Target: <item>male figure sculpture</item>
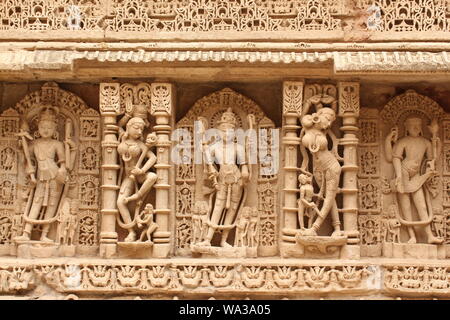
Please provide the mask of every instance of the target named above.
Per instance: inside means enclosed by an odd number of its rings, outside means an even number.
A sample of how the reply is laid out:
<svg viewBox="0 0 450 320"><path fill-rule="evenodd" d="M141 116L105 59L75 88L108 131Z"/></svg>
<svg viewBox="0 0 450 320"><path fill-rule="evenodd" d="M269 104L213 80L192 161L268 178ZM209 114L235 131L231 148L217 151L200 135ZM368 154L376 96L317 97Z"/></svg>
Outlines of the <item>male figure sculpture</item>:
<svg viewBox="0 0 450 320"><path fill-rule="evenodd" d="M35 170L30 161L27 165L27 172L30 176L32 184L35 184L34 191L34 195L29 212L25 212L25 217L26 223L22 235L14 239L17 241L26 241L30 239L33 223L44 223L40 240L44 242L54 242L47 237L52 219L55 218L64 184L67 176L65 147L63 143L54 138L57 127L57 114L54 107L46 107L41 112L38 119L38 130L40 137L32 142L30 146L26 145L25 139L22 140L26 158L34 157L36 159L37 171L37 178L34 177ZM71 151L74 151L75 145L72 141L68 141ZM26 132L22 132L21 135L26 135ZM42 215L43 219L37 218ZM47 221L47 223L42 222Z"/></svg>
<svg viewBox="0 0 450 320"><path fill-rule="evenodd" d="M237 122L235 115L230 107L222 116L218 122L218 129L220 133L221 141L217 142L210 146L206 152L209 159L205 160L208 162L208 175L216 190L216 197L212 213L210 220L210 224L204 241L198 244L204 246L210 246L212 238L216 229L221 228L222 233L220 245L223 247L232 247L227 242L227 238L235 219L241 199L243 189L249 179L249 169L246 161L245 150L244 146L234 141L235 135L235 130ZM217 171L212 163L214 161L221 167Z"/></svg>
<svg viewBox="0 0 450 320"><path fill-rule="evenodd" d="M399 205L402 214L406 217L407 221L401 224L407 223L409 238L408 243L416 243L416 237L412 223L412 207L414 205L422 222L427 220L432 213L431 200L430 196L424 186L425 183L436 174L434 165L436 149L434 152L432 143L422 136L422 119L417 117L410 117L405 122L406 135L397 141L398 133L398 128L394 127L386 138L385 145L386 156L388 161L392 161L395 172L395 179L393 182L393 188L396 192ZM433 244L439 244L443 242L443 239L435 237L432 233L429 223L425 223L424 228L428 239L428 243ZM423 175L420 171L422 167L423 161L428 161L426 171ZM429 128L434 131L433 138L436 134L436 128Z"/></svg>

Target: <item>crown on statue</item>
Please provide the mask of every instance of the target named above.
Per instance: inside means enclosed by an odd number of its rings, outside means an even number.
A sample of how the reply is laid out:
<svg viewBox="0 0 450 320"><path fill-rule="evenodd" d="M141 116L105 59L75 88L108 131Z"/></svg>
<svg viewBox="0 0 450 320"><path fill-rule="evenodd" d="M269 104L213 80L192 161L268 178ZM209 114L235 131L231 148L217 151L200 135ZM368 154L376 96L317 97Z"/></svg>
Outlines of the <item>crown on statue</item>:
<svg viewBox="0 0 450 320"><path fill-rule="evenodd" d="M145 120L147 119L147 115L148 113L147 109L145 105L135 105L134 107L133 114L135 117L139 117Z"/></svg>
<svg viewBox="0 0 450 320"><path fill-rule="evenodd" d="M233 113L231 108L228 108L222 115L219 121L218 122L219 125L224 124L231 124L234 128L237 124L237 122L236 115Z"/></svg>
<svg viewBox="0 0 450 320"><path fill-rule="evenodd" d="M39 122L42 121L50 121L56 124L57 124L57 112L56 112L54 107L50 106L45 106L43 110L41 112L39 116Z"/></svg>

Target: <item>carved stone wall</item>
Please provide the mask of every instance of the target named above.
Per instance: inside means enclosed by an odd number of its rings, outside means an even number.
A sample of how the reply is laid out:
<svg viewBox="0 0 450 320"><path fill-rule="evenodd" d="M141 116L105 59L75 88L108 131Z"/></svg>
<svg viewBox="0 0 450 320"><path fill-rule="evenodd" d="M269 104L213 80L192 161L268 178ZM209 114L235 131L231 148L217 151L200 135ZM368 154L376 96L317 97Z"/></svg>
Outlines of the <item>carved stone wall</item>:
<svg viewBox="0 0 450 320"><path fill-rule="evenodd" d="M344 38L360 41L371 37L375 39L379 37L401 38L404 34L412 39L418 31L430 40L438 32L442 38L449 29L449 8L447 0L392 1L388 0L373 1L363 0L351 1L329 0L297 0L293 1L273 0L268 1L248 0L238 2L218 0L211 1L199 0L192 1L180 0L168 2L157 0L148 2L133 0L122 1L92 0L85 2L66 0L49 1L45 0L7 0L0 3L0 36L9 38L8 31L31 31L24 37L28 38L39 37L38 32L46 32L50 36L55 38L67 36L76 40L81 33L89 37L98 38L104 32L113 37L125 38L131 34L136 38L143 32L158 38L154 33L201 33L219 34L226 37L223 33L242 32L253 32L256 37L263 32L270 32L284 38L281 33L290 32L293 38L315 37Z"/></svg>
<svg viewBox="0 0 450 320"><path fill-rule="evenodd" d="M102 83L99 92L102 117L73 94L52 83L45 84L36 92L26 95L15 106L4 111L0 118L0 181L2 188L0 203L2 295L32 295L43 287L50 288L53 297L82 297L103 294L171 298L188 292L195 297L315 297L331 294L366 297L381 295L385 297L449 297L446 269L450 203L447 199L447 165L449 117L434 100L410 90L359 110L360 85L356 82L339 82L335 85L307 81L286 81L283 86L283 136L275 136L276 127L255 102L236 91L226 88L209 94L197 101L175 126L171 114L176 86L166 83ZM26 200L23 196L26 163L20 134L27 111L34 110L28 117L32 133L35 127L33 120L40 110L29 108L37 103L53 103L75 114L73 138L79 145L71 174L76 186L71 189L77 202L69 205L76 210L76 248L53 251L38 249L38 243L25 244L14 239L23 233ZM258 211L256 252L249 246L241 251L237 226L228 240L234 251L219 247L213 238L210 249L192 247L198 203L205 200L203 182L204 166L196 163L179 164L171 163L177 153L195 159L196 119L207 119L209 128L219 128L230 107L238 128L249 129L252 125L259 133L255 141L248 137L263 155L251 168L252 174L244 207L254 207ZM336 106L338 119L332 129L338 140L329 139L340 145L335 156L344 155L337 205L342 218L344 241L331 235L332 219L316 239L294 233L294 247L288 248L290 233L284 229L291 213L298 224L299 174L295 166L301 167L304 155L296 141L302 141L300 116L321 101L331 109ZM443 244L428 244L419 225L416 244L407 243L407 227L401 225L398 239L392 224L397 217L393 205L398 209L388 182L394 171L386 161L385 138L392 126L419 113L431 119L422 127L424 139L431 139L431 120L437 118L442 152L435 164L439 174L427 190L438 190L433 200L434 216L429 225L433 235L443 238ZM153 222L158 226L141 242L126 242L123 225L115 223L120 212L117 208L121 177L124 171L119 149L133 115L149 121L145 134L153 132L173 140L170 144L159 138L153 150L156 156L153 172L159 177L142 205L153 204ZM281 149L277 171L266 170L266 160L277 155ZM186 129L193 139L185 141L169 134L173 130ZM62 123L57 138L63 141L67 134ZM339 255L327 250L329 246L341 246ZM60 260L64 255L76 255L70 263ZM399 126L399 140L409 130ZM44 263L36 259L43 254L48 257ZM164 254L171 260L152 259ZM290 191L293 196L292 208L288 206ZM145 233L148 222L137 231ZM289 173L293 176L294 184L290 182ZM276 139L285 143L280 147ZM110 139L114 134L117 144Z"/></svg>
<svg viewBox="0 0 450 320"><path fill-rule="evenodd" d="M450 85L447 78L450 71L450 0L150 0L0 0L0 297L40 299L114 298L181 299L234 298L263 299L346 298L351 299L450 298Z"/></svg>

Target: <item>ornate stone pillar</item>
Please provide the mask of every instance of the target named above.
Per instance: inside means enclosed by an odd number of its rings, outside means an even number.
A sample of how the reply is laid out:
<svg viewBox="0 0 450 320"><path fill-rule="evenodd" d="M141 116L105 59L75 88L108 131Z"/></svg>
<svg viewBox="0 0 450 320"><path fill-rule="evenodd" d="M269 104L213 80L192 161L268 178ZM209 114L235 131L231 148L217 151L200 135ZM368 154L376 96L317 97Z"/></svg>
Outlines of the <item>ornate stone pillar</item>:
<svg viewBox="0 0 450 320"><path fill-rule="evenodd" d="M100 83L100 110L103 122L102 157L102 198L101 221L100 244L100 257L109 258L115 255L117 247L116 216L118 212L116 203L119 186L117 184L117 178L120 167L118 163L117 151L118 141L117 137L118 129L116 118L119 111L120 105L119 83Z"/></svg>
<svg viewBox="0 0 450 320"><path fill-rule="evenodd" d="M154 116L156 124L153 129L158 138L157 143L157 161L155 165L156 171L158 178L154 186L156 193L155 215L158 228L154 234L154 242L153 257L163 258L169 255L171 244L170 217L172 207L169 203L170 193L170 172L171 166L169 157L171 144L170 136L171 132L171 118L174 100L174 94L173 85L168 83L153 83L151 86L151 115Z"/></svg>
<svg viewBox="0 0 450 320"><path fill-rule="evenodd" d="M298 190L297 186L298 164L297 166L299 142L298 131L299 130L298 121L302 108L303 91L304 81L287 81L283 83L283 137L282 141L283 147L283 179L284 183L283 194L283 212L284 218L282 230L282 243L280 247L282 257L291 256L289 247L292 246L295 251L295 243L295 230L297 227L297 198Z"/></svg>
<svg viewBox="0 0 450 320"><path fill-rule="evenodd" d="M340 128L343 133L343 138L339 140L344 149L344 163L342 167L343 181L342 187L343 199L343 219L344 231L347 236L347 246L344 247L341 257L348 258L360 258L359 236L357 220L358 212L358 194L357 175L358 171L357 152L358 140L356 133L358 130L358 120L360 107L359 98L359 82L339 82L338 86L339 94L339 115L343 120L343 126Z"/></svg>

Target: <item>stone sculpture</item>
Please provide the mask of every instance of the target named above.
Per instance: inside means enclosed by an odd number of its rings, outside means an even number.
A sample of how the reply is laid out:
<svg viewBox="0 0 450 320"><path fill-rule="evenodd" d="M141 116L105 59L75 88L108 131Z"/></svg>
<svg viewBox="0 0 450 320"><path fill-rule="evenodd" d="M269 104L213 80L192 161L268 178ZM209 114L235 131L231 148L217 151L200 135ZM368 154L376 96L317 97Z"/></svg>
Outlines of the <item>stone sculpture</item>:
<svg viewBox="0 0 450 320"><path fill-rule="evenodd" d="M76 147L75 143L70 139L71 125L70 119L66 123L66 138L65 142L58 141L55 137L57 125L57 118L58 108L51 106L44 106L38 117L38 130L39 138L32 141L29 146L27 139L32 140L33 138L26 129L24 129L19 133L27 164L26 171L30 178L30 182L33 188L29 197L26 211L24 214L25 225L21 236L15 238L16 242L31 240L31 234L33 225L38 224L43 226L39 241L46 242L54 242L55 241L47 237L51 224L58 219L58 211L65 200L67 189L65 185L68 172L72 168ZM32 158L36 159L36 169L32 164ZM24 122L24 128L29 126Z"/></svg>
<svg viewBox="0 0 450 320"><path fill-rule="evenodd" d="M224 112L217 124L221 140L211 145L205 145L206 162L208 179L211 181L214 189L211 196L215 195L215 200L214 205L210 208L212 212L208 222L209 227L203 241L196 245L200 247L207 246L211 246L211 241L213 236L216 231L221 231L220 247L232 247L227 241L229 233L235 226L235 221L238 214L239 216L240 203L245 204L245 191L246 185L249 179L249 172L245 150L245 146L234 142L236 126L236 117L231 108ZM218 163L220 168L216 169L214 162Z"/></svg>
<svg viewBox="0 0 450 320"><path fill-rule="evenodd" d="M420 226L424 228L427 236L427 242L431 244L440 244L444 240L433 235L430 227L433 217L433 212L431 200L432 195L426 187L426 183L436 174L436 162L437 156L440 152L440 143L437 133L439 128L436 120L433 120L429 128L432 135L431 141L423 137L422 126L422 119L414 116L406 119L404 123L406 132L404 137L398 139L398 127L393 127L385 140L385 150L387 160L391 162L394 167L395 175L395 179L391 183L391 192L396 193L399 207L404 218L399 215L398 218L402 225L407 227L409 238L408 243L417 243L415 232L413 226ZM416 209L421 221L416 222L412 222L412 206ZM421 170L425 167L425 171Z"/></svg>
<svg viewBox="0 0 450 320"><path fill-rule="evenodd" d="M157 178L156 174L149 171L156 162L156 156L151 150L157 140L156 135L151 133L147 135L145 144L142 140L143 131L146 125L144 120L140 117L133 117L126 123L126 130L118 147L118 152L123 163L123 169L122 178L117 204L121 218L124 221L119 223L123 228L128 230L128 234L124 241L127 242L134 242L137 238L136 230L137 222L130 213L129 204L135 202L135 212L133 216L137 217L143 200L150 190ZM147 159L145 163L142 162Z"/></svg>
<svg viewBox="0 0 450 320"><path fill-rule="evenodd" d="M341 167L335 153L329 150L327 136L330 132L331 125L336 118L336 112L331 108L324 106L311 115L306 115L302 117L301 122L304 128L301 137L301 142L302 148L309 150L313 156L313 162L315 177L320 186L320 190L319 194L324 196L323 203L310 229L300 230L300 234L306 236L317 236L319 230L328 214L331 213L333 229L334 229L332 236L343 236L340 225L338 210L335 197L338 191L341 171Z"/></svg>

